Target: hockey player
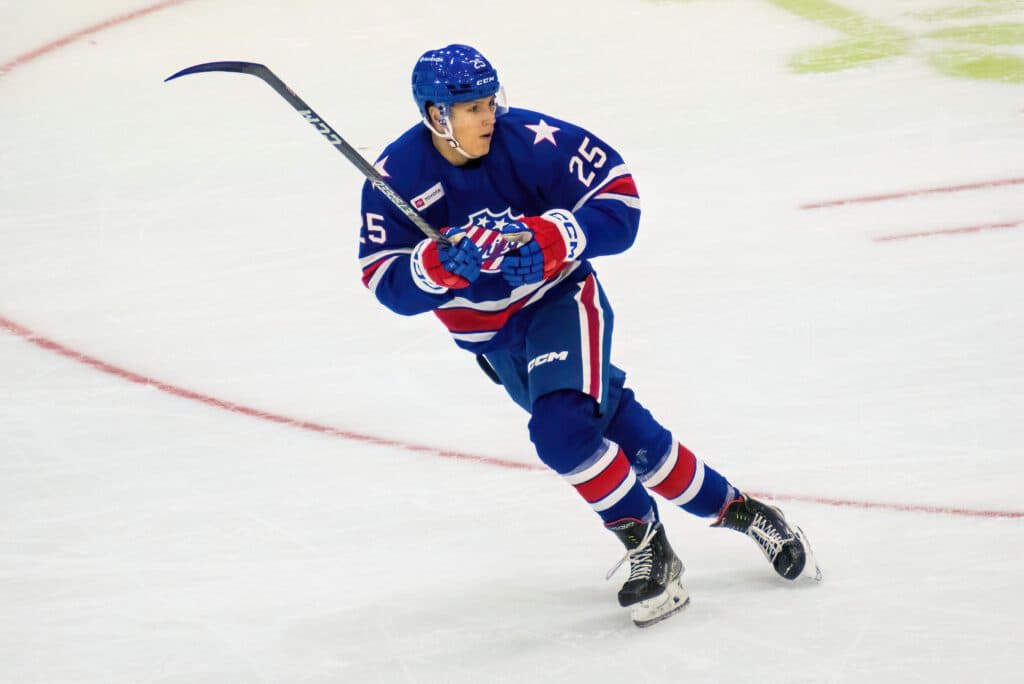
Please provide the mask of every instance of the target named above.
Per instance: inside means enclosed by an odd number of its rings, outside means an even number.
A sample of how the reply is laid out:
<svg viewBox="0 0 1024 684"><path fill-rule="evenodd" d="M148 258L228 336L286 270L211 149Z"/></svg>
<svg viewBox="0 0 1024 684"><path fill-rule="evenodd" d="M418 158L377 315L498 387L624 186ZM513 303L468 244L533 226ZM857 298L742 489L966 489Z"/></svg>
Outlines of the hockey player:
<svg viewBox="0 0 1024 684"><path fill-rule="evenodd" d="M781 578L821 577L805 536L776 509L739 492L726 478L683 446L656 420L625 385L625 373L610 362L614 314L589 260L623 252L632 245L639 226L640 202L634 180L619 154L599 137L575 125L538 112L507 107L497 72L483 55L469 46L456 44L423 53L412 71L412 93L421 121L384 149L375 166L393 188L451 240L449 247L427 239L368 182L363 188L360 257L364 283L382 303L397 314L412 315L430 311L448 328L458 346L476 354L481 365L529 415L528 432L541 460L574 487L624 545L631 572L617 598L638 626L648 626L683 608L690 599L680 580L683 565L672 551L650 490L694 515L715 519L712 525L737 530L753 538Z"/></svg>

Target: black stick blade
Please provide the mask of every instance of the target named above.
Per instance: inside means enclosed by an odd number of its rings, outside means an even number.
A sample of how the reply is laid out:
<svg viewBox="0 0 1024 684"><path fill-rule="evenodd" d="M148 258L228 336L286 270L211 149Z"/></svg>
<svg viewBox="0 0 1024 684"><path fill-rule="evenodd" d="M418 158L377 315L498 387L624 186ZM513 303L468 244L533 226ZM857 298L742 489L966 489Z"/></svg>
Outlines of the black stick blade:
<svg viewBox="0 0 1024 684"><path fill-rule="evenodd" d="M183 76L198 73L219 71L224 72L251 73L258 71L267 69L266 65L242 61L220 61L200 64L188 67L177 72L166 78L165 83Z"/></svg>

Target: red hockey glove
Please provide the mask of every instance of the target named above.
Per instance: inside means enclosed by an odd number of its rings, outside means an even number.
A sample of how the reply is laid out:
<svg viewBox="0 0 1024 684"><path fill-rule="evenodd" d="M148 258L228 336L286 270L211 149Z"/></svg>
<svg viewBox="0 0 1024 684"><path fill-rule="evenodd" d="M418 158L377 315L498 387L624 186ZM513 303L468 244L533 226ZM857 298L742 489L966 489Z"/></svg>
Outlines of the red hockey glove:
<svg viewBox="0 0 1024 684"><path fill-rule="evenodd" d="M479 276L482 258L480 250L474 242L466 236L465 228L449 227L440 231L454 243L449 246L441 245L429 239L422 240L414 250L409 263L414 282L424 291L434 294L439 294L451 289L459 289L467 287Z"/></svg>
<svg viewBox="0 0 1024 684"><path fill-rule="evenodd" d="M510 242L525 242L522 246L506 255L501 264L501 271L506 281L514 287L540 282L558 274L566 262L579 259L586 246L586 234L570 211L561 209L552 209L540 216L526 217L504 227L501 234Z"/></svg>

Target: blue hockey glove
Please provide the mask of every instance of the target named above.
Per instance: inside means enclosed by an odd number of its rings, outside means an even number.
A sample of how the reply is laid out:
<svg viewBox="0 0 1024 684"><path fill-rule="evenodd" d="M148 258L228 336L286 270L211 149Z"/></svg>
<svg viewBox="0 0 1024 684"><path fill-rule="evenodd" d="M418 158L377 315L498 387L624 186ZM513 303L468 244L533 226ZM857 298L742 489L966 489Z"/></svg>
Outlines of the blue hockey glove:
<svg viewBox="0 0 1024 684"><path fill-rule="evenodd" d="M449 246L441 245L429 239L422 240L414 250L410 262L413 279L420 288L427 292L438 293L451 289L460 289L469 286L480 274L482 255L477 245L467 237L465 229L458 227L449 227L440 231L454 243Z"/></svg>
<svg viewBox="0 0 1024 684"><path fill-rule="evenodd" d="M502 235L511 242L517 242L523 245L505 256L501 264L502 275L512 287L540 282L556 275L566 262L578 259L586 245L586 235L571 212L554 208L541 216L525 217L502 228Z"/></svg>

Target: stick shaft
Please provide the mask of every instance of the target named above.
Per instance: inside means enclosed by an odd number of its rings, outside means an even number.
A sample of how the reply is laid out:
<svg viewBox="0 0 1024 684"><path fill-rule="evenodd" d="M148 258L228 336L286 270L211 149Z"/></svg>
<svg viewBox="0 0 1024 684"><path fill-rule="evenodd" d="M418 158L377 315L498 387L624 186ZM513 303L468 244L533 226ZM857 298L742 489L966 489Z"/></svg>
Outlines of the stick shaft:
<svg viewBox="0 0 1024 684"><path fill-rule="evenodd" d="M263 80L294 108L311 125L365 176L370 183L378 190L419 229L432 240L445 245L451 244L449 240L423 219L415 209L389 185L375 168L303 100L265 65L255 63L238 61L221 61L195 65L177 72L166 79L168 81L190 74L218 71L250 74Z"/></svg>

